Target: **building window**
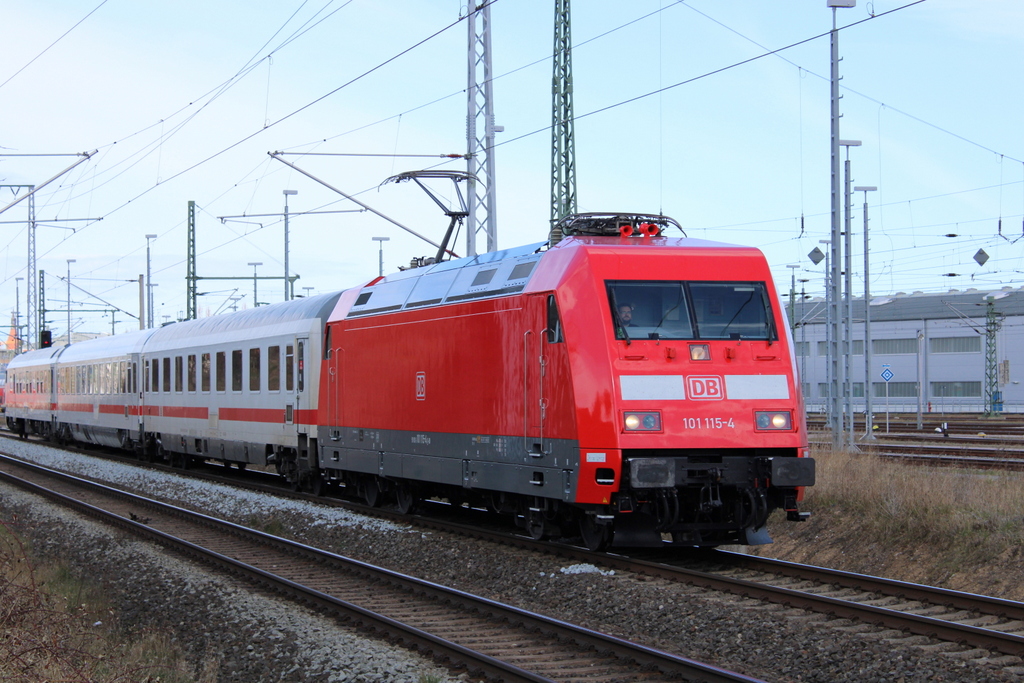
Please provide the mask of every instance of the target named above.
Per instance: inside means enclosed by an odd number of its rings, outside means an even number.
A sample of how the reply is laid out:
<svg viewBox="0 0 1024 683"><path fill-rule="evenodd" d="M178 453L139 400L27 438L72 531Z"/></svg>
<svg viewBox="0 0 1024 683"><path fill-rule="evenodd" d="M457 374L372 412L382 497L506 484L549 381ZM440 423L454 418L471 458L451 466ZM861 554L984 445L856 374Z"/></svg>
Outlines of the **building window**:
<svg viewBox="0 0 1024 683"><path fill-rule="evenodd" d="M981 336L972 336L948 337L932 338L929 341L930 353L981 353Z"/></svg>
<svg viewBox="0 0 1024 683"><path fill-rule="evenodd" d="M953 397L967 397L980 398L982 395L982 383L979 381L949 381L945 382L931 382L931 395L936 398Z"/></svg>
<svg viewBox="0 0 1024 683"><path fill-rule="evenodd" d="M216 389L218 392L222 392L226 391L226 378L227 374L226 369L226 352L216 352Z"/></svg>
<svg viewBox="0 0 1024 683"><path fill-rule="evenodd" d="M818 396L822 398L829 398L829 384L824 382L818 384Z"/></svg>
<svg viewBox="0 0 1024 683"><path fill-rule="evenodd" d="M280 346L272 346L268 348L268 391L280 391Z"/></svg>
<svg viewBox="0 0 1024 683"><path fill-rule="evenodd" d="M238 392L242 391L242 379L243 375L242 356L242 351L240 349L232 351L232 391Z"/></svg>
<svg viewBox="0 0 1024 683"><path fill-rule="evenodd" d="M795 350L796 356L801 357L808 357L810 354L810 342L806 341L799 341L795 343Z"/></svg>
<svg viewBox="0 0 1024 683"><path fill-rule="evenodd" d="M918 396L918 382L873 382L875 398L879 397L902 398L906 398L910 397L915 398ZM888 395L886 392L888 386Z"/></svg>
<svg viewBox="0 0 1024 683"><path fill-rule="evenodd" d="M852 388L852 396L856 398L864 398L864 382L854 382Z"/></svg>
<svg viewBox="0 0 1024 683"><path fill-rule="evenodd" d="M885 339L873 340L872 347L874 354L883 355L916 354L918 351L918 339L915 337L912 338L894 339Z"/></svg>
<svg viewBox="0 0 1024 683"><path fill-rule="evenodd" d="M864 340L852 340L853 350L851 355L857 355L864 356Z"/></svg>
<svg viewBox="0 0 1024 683"><path fill-rule="evenodd" d="M252 392L258 392L260 389L260 348L253 348L249 350L249 390Z"/></svg>

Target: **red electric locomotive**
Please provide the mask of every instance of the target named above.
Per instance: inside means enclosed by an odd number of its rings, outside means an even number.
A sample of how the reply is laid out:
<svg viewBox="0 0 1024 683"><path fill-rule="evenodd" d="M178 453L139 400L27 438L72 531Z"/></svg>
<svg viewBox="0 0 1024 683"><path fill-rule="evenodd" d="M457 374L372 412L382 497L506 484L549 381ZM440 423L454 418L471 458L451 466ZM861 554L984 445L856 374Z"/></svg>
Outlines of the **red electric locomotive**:
<svg viewBox="0 0 1024 683"><path fill-rule="evenodd" d="M569 217L556 226L566 237L555 245L540 244L407 270L343 293L327 324L320 388L319 461L306 474L320 481L344 481L372 504L391 492L406 511L428 496L483 504L513 515L533 537L581 534L587 545L706 545L771 542L764 525L772 510L784 508L792 521L805 516L796 509L805 486L814 484L814 461L808 457L804 410L788 328L763 255L756 249L662 235L675 222L663 216L584 214Z"/></svg>

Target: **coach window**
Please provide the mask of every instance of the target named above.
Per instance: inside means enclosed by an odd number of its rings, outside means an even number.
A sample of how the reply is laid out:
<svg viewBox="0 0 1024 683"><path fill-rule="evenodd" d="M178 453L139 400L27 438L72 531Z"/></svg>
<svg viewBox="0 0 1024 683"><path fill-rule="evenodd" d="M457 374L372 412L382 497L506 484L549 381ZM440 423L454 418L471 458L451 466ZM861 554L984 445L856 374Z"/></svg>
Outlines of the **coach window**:
<svg viewBox="0 0 1024 683"><path fill-rule="evenodd" d="M189 392L196 392L196 356L192 354L187 357L187 387Z"/></svg>
<svg viewBox="0 0 1024 683"><path fill-rule="evenodd" d="M249 388L250 392L256 392L260 391L260 348L251 348L249 351Z"/></svg>
<svg viewBox="0 0 1024 683"><path fill-rule="evenodd" d="M162 370L163 374L163 391L169 393L171 390L171 358L165 357L163 360L163 366Z"/></svg>
<svg viewBox="0 0 1024 683"><path fill-rule="evenodd" d="M226 352L216 352L216 389L218 392L222 392L226 391Z"/></svg>
<svg viewBox="0 0 1024 683"><path fill-rule="evenodd" d="M242 376L243 372L242 359L242 350L232 350L232 391L241 392L243 380Z"/></svg>
<svg viewBox="0 0 1024 683"><path fill-rule="evenodd" d="M294 388L294 348L291 344L286 346L285 364L286 386L286 391L292 391Z"/></svg>
<svg viewBox="0 0 1024 683"><path fill-rule="evenodd" d="M152 382L151 389L154 393L159 392L160 388L159 377L160 379L160 364L159 359L154 358L152 361Z"/></svg>
<svg viewBox="0 0 1024 683"><path fill-rule="evenodd" d="M203 353L201 356L201 391L205 393L210 392L211 386L211 353Z"/></svg>
<svg viewBox="0 0 1024 683"><path fill-rule="evenodd" d="M305 375L304 370L304 358L305 342L300 339L297 343L297 362L298 378L297 389L300 393L304 391L304 379Z"/></svg>
<svg viewBox="0 0 1024 683"><path fill-rule="evenodd" d="M175 366L175 375L174 388L175 392L180 393L183 391L183 358L180 356L176 356L174 360Z"/></svg>
<svg viewBox="0 0 1024 683"><path fill-rule="evenodd" d="M272 346L268 348L268 391L280 391L280 346Z"/></svg>

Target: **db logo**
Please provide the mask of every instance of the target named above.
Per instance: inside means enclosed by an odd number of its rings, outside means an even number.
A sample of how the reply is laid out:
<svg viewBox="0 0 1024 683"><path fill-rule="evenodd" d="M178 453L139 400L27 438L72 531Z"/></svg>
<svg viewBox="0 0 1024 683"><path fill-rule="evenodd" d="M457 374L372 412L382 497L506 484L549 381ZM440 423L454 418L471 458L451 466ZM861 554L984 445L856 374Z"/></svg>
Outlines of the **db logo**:
<svg viewBox="0 0 1024 683"><path fill-rule="evenodd" d="M721 376L687 376L687 389L688 397L693 400L717 400L724 399L724 386Z"/></svg>
<svg viewBox="0 0 1024 683"><path fill-rule="evenodd" d="M426 391L425 380L425 372L418 372L416 375L415 382L416 400L421 401L425 400Z"/></svg>

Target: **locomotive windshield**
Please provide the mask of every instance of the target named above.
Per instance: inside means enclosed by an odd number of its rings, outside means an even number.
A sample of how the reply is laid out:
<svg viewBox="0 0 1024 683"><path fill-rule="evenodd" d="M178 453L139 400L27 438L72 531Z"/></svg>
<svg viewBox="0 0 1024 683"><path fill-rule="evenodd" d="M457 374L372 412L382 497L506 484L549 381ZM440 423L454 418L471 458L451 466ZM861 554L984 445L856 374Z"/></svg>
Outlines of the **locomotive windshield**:
<svg viewBox="0 0 1024 683"><path fill-rule="evenodd" d="M616 339L732 339L777 340L777 334L766 288L763 282L607 281L607 287Z"/></svg>

